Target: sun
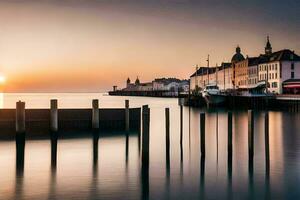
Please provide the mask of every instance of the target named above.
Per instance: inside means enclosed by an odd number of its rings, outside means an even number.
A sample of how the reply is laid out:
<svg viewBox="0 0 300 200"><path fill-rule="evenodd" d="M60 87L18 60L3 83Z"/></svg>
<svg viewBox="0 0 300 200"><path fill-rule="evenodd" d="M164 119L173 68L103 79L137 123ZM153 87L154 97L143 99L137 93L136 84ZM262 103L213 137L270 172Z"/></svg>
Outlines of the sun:
<svg viewBox="0 0 300 200"><path fill-rule="evenodd" d="M2 75L0 75L0 84L4 84L6 81L6 77Z"/></svg>

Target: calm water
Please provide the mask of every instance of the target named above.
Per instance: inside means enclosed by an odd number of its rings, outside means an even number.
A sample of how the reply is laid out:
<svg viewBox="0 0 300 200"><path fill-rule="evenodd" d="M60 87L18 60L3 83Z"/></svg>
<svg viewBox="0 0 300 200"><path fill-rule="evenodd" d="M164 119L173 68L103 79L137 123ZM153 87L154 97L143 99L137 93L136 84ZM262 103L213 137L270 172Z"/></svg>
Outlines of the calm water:
<svg viewBox="0 0 300 200"><path fill-rule="evenodd" d="M233 147L232 168L227 163L227 115L225 111L213 112L208 112L206 116L206 159L201 159L200 151L199 116L200 110L184 108L184 118L182 159L181 160L180 137L179 108L176 99L168 99L137 97L111 97L99 94L2 94L1 107L14 109L16 100L26 100L26 107L36 108L49 107L49 98L59 98L59 107L91 107L91 99L99 98L101 107L124 107L124 99L130 99L131 106L136 107L145 104L150 104L150 155L149 180L142 178L137 135L133 133L129 136L128 151L126 155L126 139L125 134L100 136L98 162L93 163L93 138L59 139L58 144L57 164L56 169L51 168L51 160L50 155L51 149L49 140L32 140L26 141L25 154L25 165L23 174L16 170L15 157L15 141L0 141L0 199L141 199L146 186L149 190L149 199L156 199L223 199L300 199L299 187L300 181L300 115L296 114L277 112L270 112L270 169L266 169L264 130L264 113L255 113L254 158L253 170L249 170L248 159L248 152L247 111L233 112ZM166 168L165 149L165 127L164 110L165 106L170 108L171 140L171 154L170 169Z"/></svg>

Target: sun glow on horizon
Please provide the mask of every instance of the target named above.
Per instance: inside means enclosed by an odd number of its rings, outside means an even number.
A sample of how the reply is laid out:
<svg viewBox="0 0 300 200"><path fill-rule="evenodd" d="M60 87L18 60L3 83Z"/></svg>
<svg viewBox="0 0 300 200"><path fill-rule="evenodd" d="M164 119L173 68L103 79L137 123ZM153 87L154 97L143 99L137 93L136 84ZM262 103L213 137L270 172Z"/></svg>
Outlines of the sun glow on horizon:
<svg viewBox="0 0 300 200"><path fill-rule="evenodd" d="M0 84L4 84L6 81L6 77L4 75L0 75Z"/></svg>

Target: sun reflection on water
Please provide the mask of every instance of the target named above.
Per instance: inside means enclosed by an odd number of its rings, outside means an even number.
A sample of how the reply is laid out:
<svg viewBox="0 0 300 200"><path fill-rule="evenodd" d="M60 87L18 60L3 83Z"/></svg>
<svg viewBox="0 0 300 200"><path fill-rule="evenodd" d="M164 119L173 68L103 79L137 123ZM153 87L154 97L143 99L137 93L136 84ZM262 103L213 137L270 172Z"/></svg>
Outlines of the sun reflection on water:
<svg viewBox="0 0 300 200"><path fill-rule="evenodd" d="M4 98L4 93L2 92L0 92L0 108L3 108L3 106L4 102L3 104Z"/></svg>

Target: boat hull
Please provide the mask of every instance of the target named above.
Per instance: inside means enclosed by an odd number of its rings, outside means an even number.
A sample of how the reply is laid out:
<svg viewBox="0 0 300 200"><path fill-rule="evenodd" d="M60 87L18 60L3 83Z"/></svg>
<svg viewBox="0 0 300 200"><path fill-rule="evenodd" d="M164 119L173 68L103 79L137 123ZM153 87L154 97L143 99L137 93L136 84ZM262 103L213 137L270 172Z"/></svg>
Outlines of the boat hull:
<svg viewBox="0 0 300 200"><path fill-rule="evenodd" d="M208 106L218 106L224 104L226 100L226 96L225 95L213 94L206 94L208 95L204 95L204 98Z"/></svg>

